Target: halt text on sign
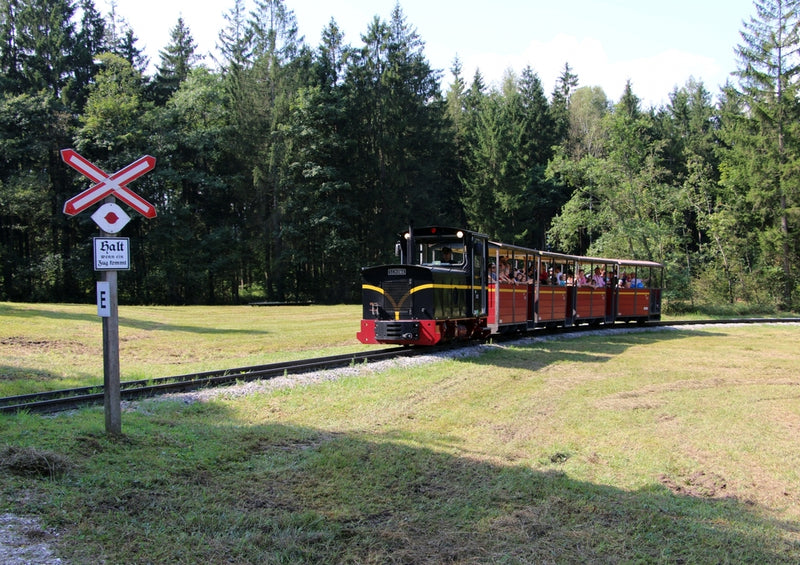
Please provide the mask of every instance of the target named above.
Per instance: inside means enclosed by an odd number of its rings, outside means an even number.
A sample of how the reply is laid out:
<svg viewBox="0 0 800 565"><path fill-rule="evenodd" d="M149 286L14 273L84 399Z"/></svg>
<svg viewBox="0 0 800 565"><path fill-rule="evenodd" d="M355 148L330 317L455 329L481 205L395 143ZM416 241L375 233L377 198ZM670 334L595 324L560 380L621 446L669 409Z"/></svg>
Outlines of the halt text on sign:
<svg viewBox="0 0 800 565"><path fill-rule="evenodd" d="M94 268L97 271L112 270L130 270L130 255L129 238L99 238L93 238L94 248Z"/></svg>

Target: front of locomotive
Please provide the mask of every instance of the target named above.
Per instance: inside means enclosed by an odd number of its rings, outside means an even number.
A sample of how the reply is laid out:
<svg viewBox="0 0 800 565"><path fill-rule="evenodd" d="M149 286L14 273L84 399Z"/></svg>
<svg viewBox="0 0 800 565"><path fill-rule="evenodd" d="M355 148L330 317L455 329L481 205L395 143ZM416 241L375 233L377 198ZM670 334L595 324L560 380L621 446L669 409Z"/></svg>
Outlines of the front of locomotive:
<svg viewBox="0 0 800 565"><path fill-rule="evenodd" d="M402 234L396 248L401 263L362 268L363 314L358 339L363 343L380 343L404 345L432 345L457 339L465 339L482 335L486 327L486 237L463 229L437 227L410 229Z"/></svg>

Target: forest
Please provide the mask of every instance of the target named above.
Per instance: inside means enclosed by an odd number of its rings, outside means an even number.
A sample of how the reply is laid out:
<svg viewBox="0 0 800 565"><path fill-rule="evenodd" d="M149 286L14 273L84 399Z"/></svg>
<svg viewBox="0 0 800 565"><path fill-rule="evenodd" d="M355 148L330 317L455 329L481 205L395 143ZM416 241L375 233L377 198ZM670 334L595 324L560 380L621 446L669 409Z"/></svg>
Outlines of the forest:
<svg viewBox="0 0 800 565"><path fill-rule="evenodd" d="M747 304L775 310L800 308L798 265L800 249L800 0L754 0L752 16L741 25L737 69L719 92L710 92L699 78L688 77L662 107L644 107L629 82L616 100L596 86L583 85L567 61L548 94L534 68L506 72L502 85L487 85L479 69L465 70L456 57L447 71L430 68L423 41L398 2L389 17L369 20L357 45L348 44L332 18L315 47L300 38L290 0L256 0L251 10L240 0L231 0L218 41L220 60L204 61L186 23L179 17L152 73L132 28L114 12L100 14L92 0L0 0L0 301L93 302L97 275L92 268L92 238L99 234L90 214L64 215L64 202L88 187L90 182L63 162L59 151L70 147L106 171L115 171L146 154L157 158L156 168L130 186L157 208L153 220L134 213L121 235L130 238L131 266L119 275L120 304L219 304L255 301L338 303L360 301L360 267L392 261L397 233L410 225L442 224L474 228L500 241L566 253L654 260L667 265L667 308L680 309L702 304Z"/></svg>

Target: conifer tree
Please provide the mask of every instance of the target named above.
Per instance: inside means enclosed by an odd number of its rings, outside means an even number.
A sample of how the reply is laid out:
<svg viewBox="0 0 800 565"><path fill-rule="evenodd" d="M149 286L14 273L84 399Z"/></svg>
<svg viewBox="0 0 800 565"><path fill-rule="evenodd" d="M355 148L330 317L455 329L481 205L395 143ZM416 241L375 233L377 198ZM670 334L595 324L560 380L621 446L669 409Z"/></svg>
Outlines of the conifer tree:
<svg viewBox="0 0 800 565"><path fill-rule="evenodd" d="M20 92L22 88L22 81L20 52L18 44L18 33L20 5L19 0L0 0L0 93L7 92Z"/></svg>
<svg viewBox="0 0 800 565"><path fill-rule="evenodd" d="M765 280L772 281L778 276L782 281L776 291L782 305L788 307L797 288L795 269L800 249L800 216L796 212L800 204L800 182L796 172L800 163L800 103L798 99L798 76L800 72L800 3L796 0L755 0L756 15L746 22L741 33L742 43L735 49L740 62L736 74L739 80L739 89L730 88L726 95L739 99L743 114L728 116L723 133L730 149L724 158L730 166L730 173L723 177L723 182L745 192L752 208L750 229L758 233Z"/></svg>
<svg viewBox="0 0 800 565"><path fill-rule="evenodd" d="M578 86L578 76L573 73L571 67L565 62L564 69L556 82L551 98L551 112L555 127L556 135L559 142L565 139L567 135L569 127L569 117L570 99L572 94Z"/></svg>
<svg viewBox="0 0 800 565"><path fill-rule="evenodd" d="M105 42L106 33L104 20L94 6L93 0L80 0L81 16L80 26L76 34L74 48L71 53L72 67L72 79L69 84L70 96L76 109L82 109L88 95L87 90L92 78L99 68L95 62L95 56L107 50L107 46Z"/></svg>
<svg viewBox="0 0 800 565"><path fill-rule="evenodd" d="M159 53L161 61L157 68L157 72L152 85L153 95L156 102L163 105L178 88L182 82L186 80L190 71L201 57L195 53L197 46L188 27L181 16L170 34L171 42Z"/></svg>
<svg viewBox="0 0 800 565"><path fill-rule="evenodd" d="M23 90L31 92L48 91L58 100L71 75L71 56L75 40L75 25L72 20L76 8L71 0L43 0L41 1L21 3L18 9L15 28L18 62L23 79Z"/></svg>

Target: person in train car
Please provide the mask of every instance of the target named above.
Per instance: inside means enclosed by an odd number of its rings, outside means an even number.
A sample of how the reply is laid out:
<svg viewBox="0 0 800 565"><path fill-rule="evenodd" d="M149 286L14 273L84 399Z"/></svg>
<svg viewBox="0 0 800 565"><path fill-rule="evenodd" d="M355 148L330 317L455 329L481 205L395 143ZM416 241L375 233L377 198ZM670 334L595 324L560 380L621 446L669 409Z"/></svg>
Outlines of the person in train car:
<svg viewBox="0 0 800 565"><path fill-rule="evenodd" d="M501 282L511 282L511 274L510 267L504 255L499 257L499 265L497 270L498 276L498 280Z"/></svg>
<svg viewBox="0 0 800 565"><path fill-rule="evenodd" d="M591 283L593 287L600 288L605 287L605 278L602 272L600 267L596 267L594 271L594 276L593 274L592 279Z"/></svg>
<svg viewBox="0 0 800 565"><path fill-rule="evenodd" d="M488 282L491 283L496 283L497 281L497 274L494 263L490 263L488 267Z"/></svg>
<svg viewBox="0 0 800 565"><path fill-rule="evenodd" d="M584 268L583 270L582 268L578 270L578 275L576 279L576 282L577 286L585 286L589 284L588 280L586 278Z"/></svg>
<svg viewBox="0 0 800 565"><path fill-rule="evenodd" d="M450 264L454 262L452 256L452 249L448 247L443 247L441 253L441 262L443 263Z"/></svg>

